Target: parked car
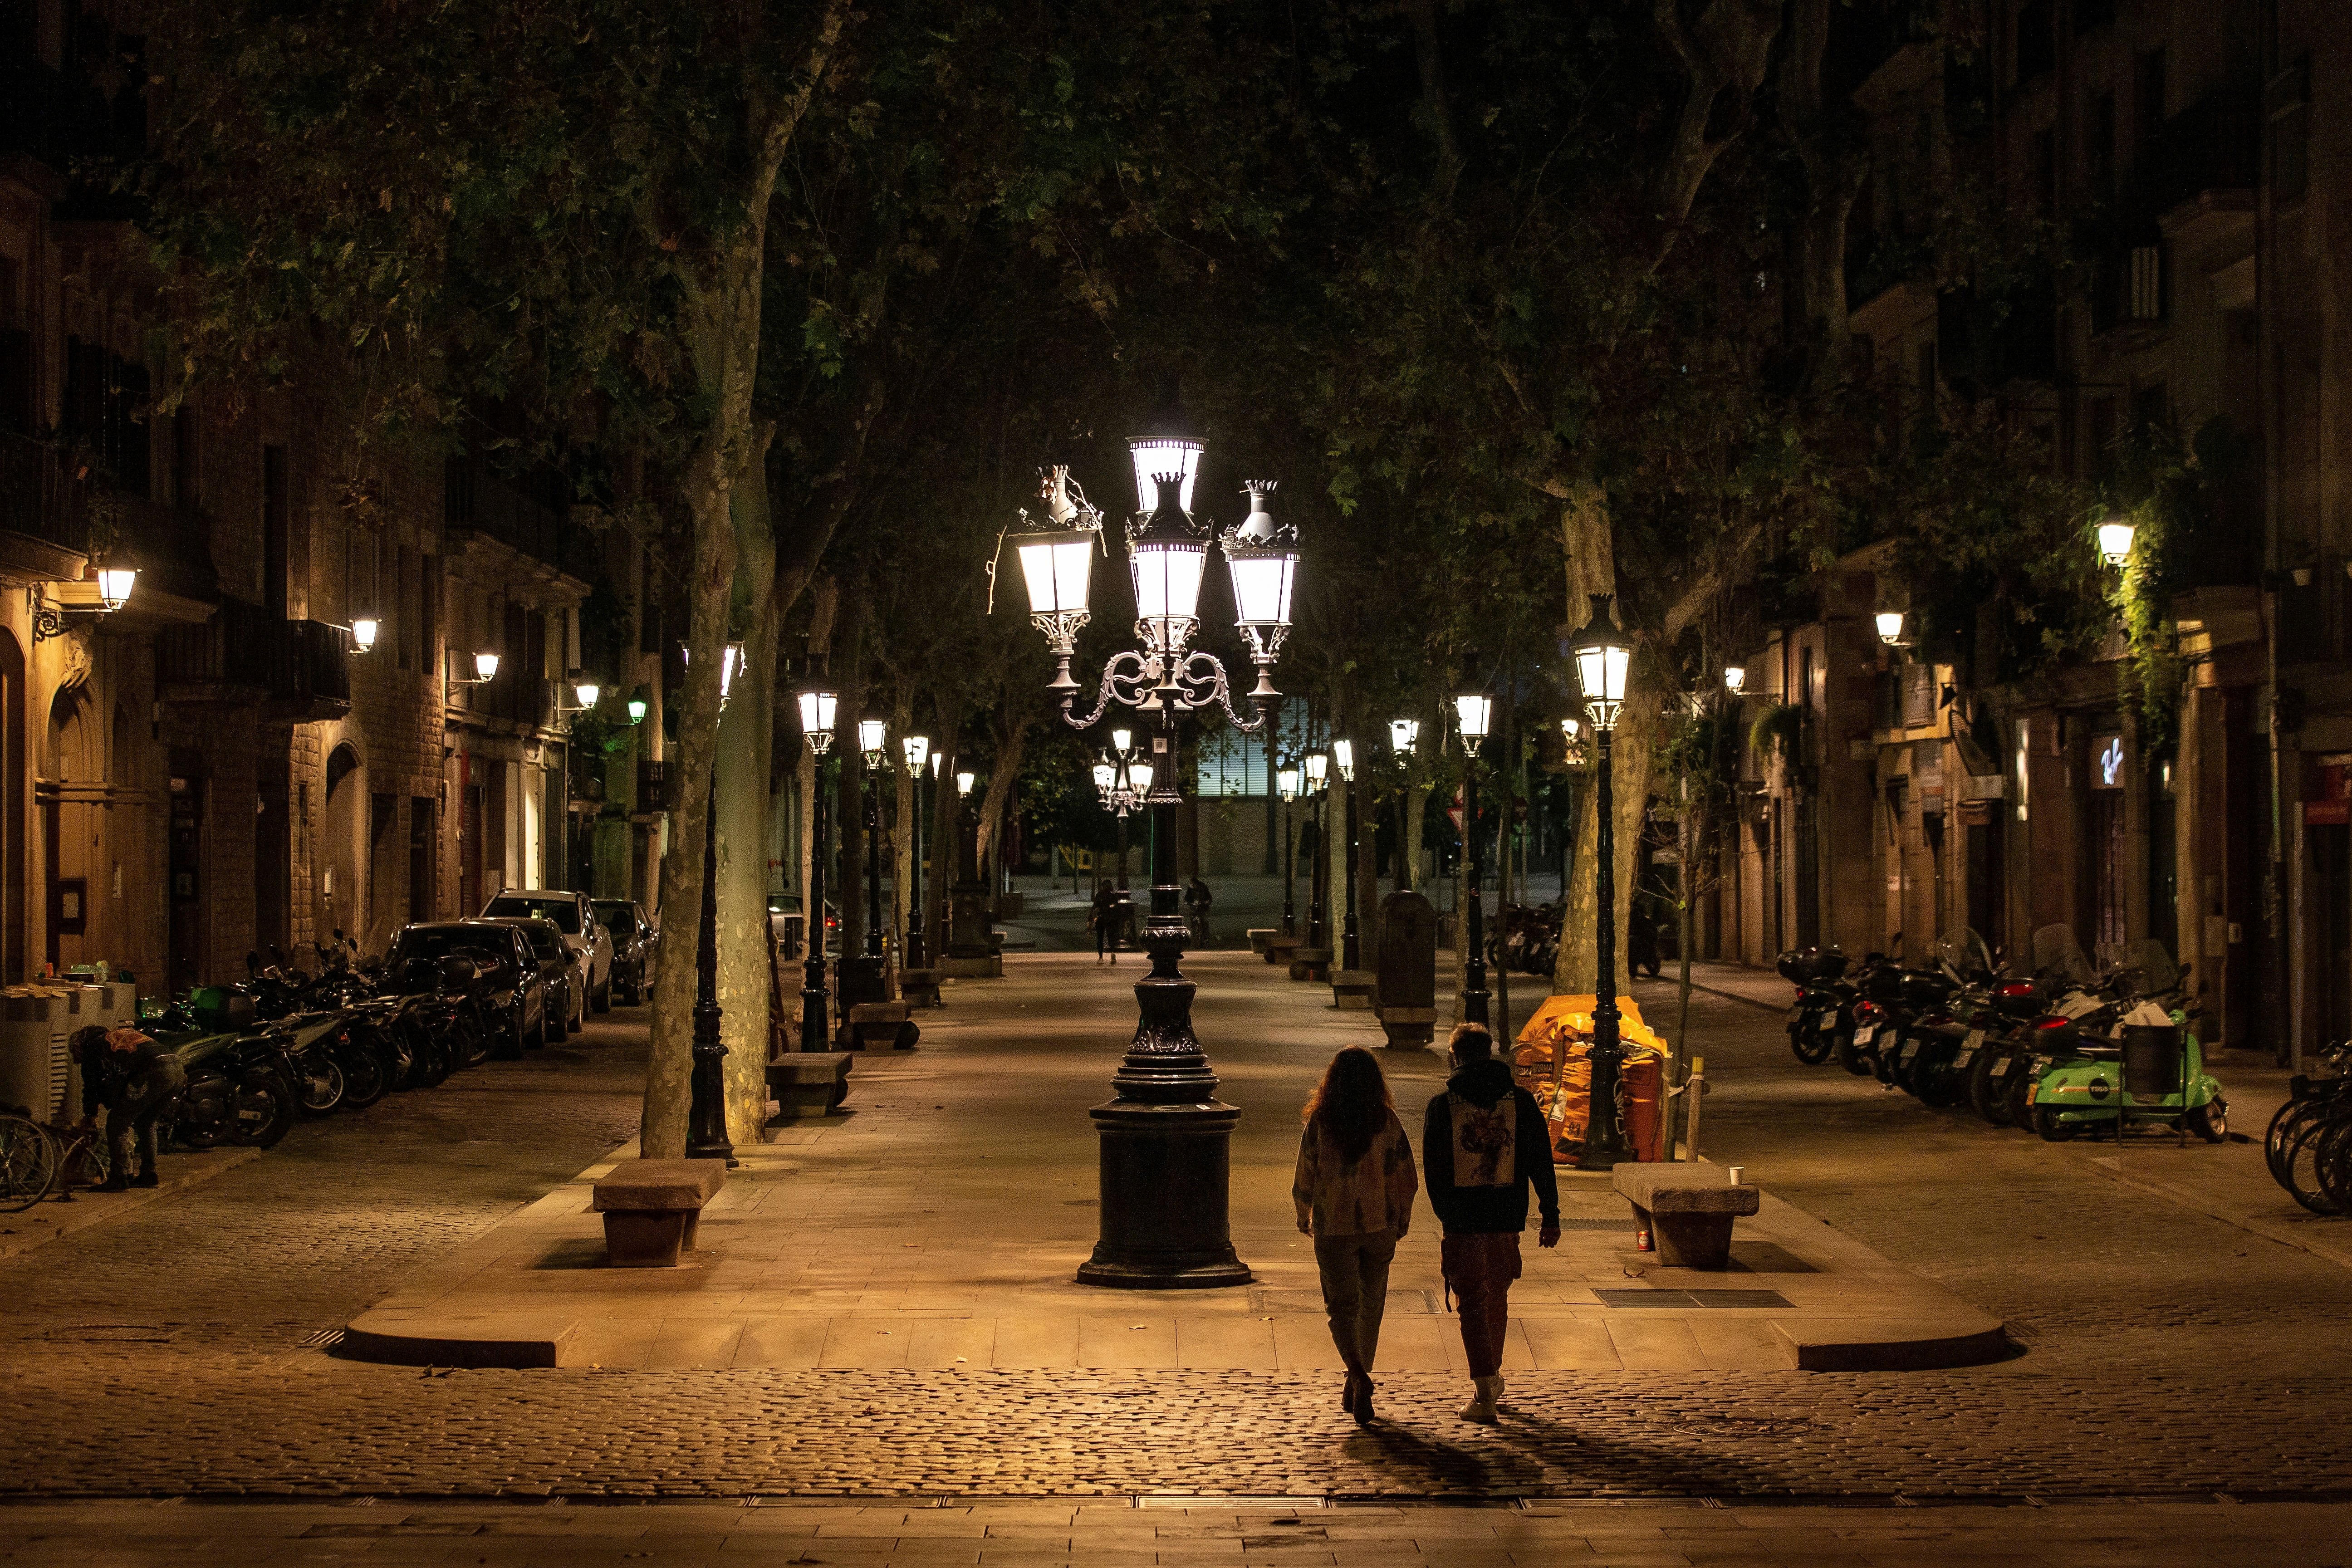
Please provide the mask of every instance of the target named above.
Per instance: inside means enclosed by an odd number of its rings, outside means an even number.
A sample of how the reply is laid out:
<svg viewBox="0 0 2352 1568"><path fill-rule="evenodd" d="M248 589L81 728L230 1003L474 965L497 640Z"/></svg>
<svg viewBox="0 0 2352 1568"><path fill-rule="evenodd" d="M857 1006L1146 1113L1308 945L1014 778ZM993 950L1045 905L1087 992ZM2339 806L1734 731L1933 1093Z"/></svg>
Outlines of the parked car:
<svg viewBox="0 0 2352 1568"><path fill-rule="evenodd" d="M612 982L619 987L624 1001L633 1005L648 1000L660 932L642 906L635 900L593 900L592 904L597 921L605 929L613 946Z"/></svg>
<svg viewBox="0 0 2352 1568"><path fill-rule="evenodd" d="M562 931L552 921L538 916L485 916L475 924L509 926L520 931L529 942L546 982L551 1034L558 1038L584 1027L587 994L584 960L580 951L565 942Z"/></svg>
<svg viewBox="0 0 2352 1568"><path fill-rule="evenodd" d="M511 1049L545 1044L549 1026L551 987L541 960L525 933L505 922L462 921L425 922L405 926L395 937L387 960L390 972L397 974L407 963L420 959L436 963L451 955L472 958L479 969L482 994L495 1027L506 1036L505 1045ZM569 952L556 966L568 973Z"/></svg>
<svg viewBox="0 0 2352 1568"><path fill-rule="evenodd" d="M586 1006L604 1013L612 1006L612 973L614 945L608 931L597 920L587 894L547 889L509 889L493 897L481 913L486 917L538 917L551 921L580 959L580 988Z"/></svg>

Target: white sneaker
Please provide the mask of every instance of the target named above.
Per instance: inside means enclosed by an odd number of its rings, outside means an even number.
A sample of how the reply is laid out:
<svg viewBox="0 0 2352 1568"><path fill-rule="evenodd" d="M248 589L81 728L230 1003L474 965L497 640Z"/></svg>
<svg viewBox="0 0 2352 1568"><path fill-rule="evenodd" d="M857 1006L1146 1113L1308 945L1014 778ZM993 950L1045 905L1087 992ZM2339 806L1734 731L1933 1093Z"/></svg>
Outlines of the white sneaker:
<svg viewBox="0 0 2352 1568"><path fill-rule="evenodd" d="M1457 1413L1460 1419L1475 1424L1490 1426L1499 1425L1499 1415L1495 1405L1496 1391L1493 1378L1474 1378L1475 1393L1473 1398Z"/></svg>

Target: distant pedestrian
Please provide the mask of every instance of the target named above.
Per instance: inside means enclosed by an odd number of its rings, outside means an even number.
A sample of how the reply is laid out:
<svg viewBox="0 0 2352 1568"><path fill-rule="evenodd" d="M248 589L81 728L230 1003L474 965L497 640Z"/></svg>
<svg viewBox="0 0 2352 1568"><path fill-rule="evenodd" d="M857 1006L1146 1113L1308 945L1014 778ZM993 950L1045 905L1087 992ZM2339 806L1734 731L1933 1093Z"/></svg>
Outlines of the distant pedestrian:
<svg viewBox="0 0 2352 1568"><path fill-rule="evenodd" d="M1448 1044L1454 1070L1444 1091L1430 1100L1424 1121L1423 1161L1431 1203L1443 1226L1442 1268L1449 1297L1455 1300L1475 1394L1458 1414L1465 1421L1494 1426L1504 1388L1500 1369L1510 1283L1521 1273L1520 1237L1526 1226L1530 1183L1541 1205L1540 1247L1556 1247L1560 1234L1558 1190L1547 1126L1532 1097L1514 1084L1508 1067L1494 1056L1494 1038L1484 1025L1457 1025Z"/></svg>
<svg viewBox="0 0 2352 1568"><path fill-rule="evenodd" d="M1105 879L1098 882L1089 910L1088 924L1096 938L1098 963L1107 957L1115 964L1121 921L1120 898L1110 880Z"/></svg>
<svg viewBox="0 0 2352 1568"><path fill-rule="evenodd" d="M163 1053L150 1036L128 1025L110 1030L86 1029L79 1033L84 1115L92 1117L104 1109L109 1155L108 1176L98 1191L117 1193L131 1187L157 1187L155 1124L159 1115L186 1079L179 1059ZM136 1176L130 1174L134 1145L138 1167Z"/></svg>
<svg viewBox="0 0 2352 1568"><path fill-rule="evenodd" d="M1192 935L1200 942L1206 943L1213 939L1209 920L1213 900L1210 889L1202 878L1196 875L1190 881L1184 896L1186 903L1192 910Z"/></svg>
<svg viewBox="0 0 2352 1568"><path fill-rule="evenodd" d="M1352 1046L1337 1052L1307 1105L1293 1188L1299 1229L1312 1237L1334 1343L1347 1371L1341 1405L1362 1426L1373 1420L1371 1368L1375 1361L1391 1267L1397 1244L1408 1231L1418 1183L1409 1136L1395 1113L1381 1066L1369 1050Z"/></svg>

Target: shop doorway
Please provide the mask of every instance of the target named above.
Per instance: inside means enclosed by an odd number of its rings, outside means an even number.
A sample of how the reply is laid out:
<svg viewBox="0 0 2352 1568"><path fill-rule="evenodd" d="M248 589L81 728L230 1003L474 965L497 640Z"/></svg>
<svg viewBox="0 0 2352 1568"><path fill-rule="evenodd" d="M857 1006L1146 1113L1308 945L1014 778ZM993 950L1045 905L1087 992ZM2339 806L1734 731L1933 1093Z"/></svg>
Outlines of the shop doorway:
<svg viewBox="0 0 2352 1568"><path fill-rule="evenodd" d="M370 862L368 843L362 837L367 822L364 774L355 746L346 742L337 745L327 759L323 829L317 884L317 914L313 928L321 942L337 930L354 933L364 925L365 879Z"/></svg>
<svg viewBox="0 0 2352 1568"><path fill-rule="evenodd" d="M2305 830L2310 878L2309 893L2315 916L2311 999L2313 1022L2319 1042L2329 1045L2352 1037L2352 827L2342 824L2307 825Z"/></svg>
<svg viewBox="0 0 2352 1568"><path fill-rule="evenodd" d="M2091 876L2089 952L2101 963L2113 963L2121 958L2128 937L2123 870L2126 865L2125 793L2119 788L2097 788L2091 791L2087 816L2088 840L2085 846Z"/></svg>
<svg viewBox="0 0 2352 1568"><path fill-rule="evenodd" d="M2001 943L2006 934L2003 822L1996 805L1986 803L1970 803L1962 809L1966 837L1966 903L1968 926L1993 943Z"/></svg>

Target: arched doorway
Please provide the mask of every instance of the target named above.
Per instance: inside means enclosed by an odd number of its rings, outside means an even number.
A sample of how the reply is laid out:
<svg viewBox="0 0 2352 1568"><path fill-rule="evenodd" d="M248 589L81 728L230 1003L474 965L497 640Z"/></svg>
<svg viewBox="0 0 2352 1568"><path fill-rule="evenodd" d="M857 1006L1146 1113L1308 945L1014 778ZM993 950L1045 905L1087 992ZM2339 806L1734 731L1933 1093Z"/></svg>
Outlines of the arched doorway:
<svg viewBox="0 0 2352 1568"><path fill-rule="evenodd" d="M362 936L369 927L366 876L371 858L365 835L367 820L365 771L355 746L346 741L331 751L325 771L325 807L319 847L313 927L317 942L332 942L334 931Z"/></svg>
<svg viewBox="0 0 2352 1568"><path fill-rule="evenodd" d="M99 751L97 726L89 721L89 696L80 686L60 689L51 702L38 784L44 839L46 961L58 972L85 961L100 948L98 922L92 909L93 874L103 860L104 763Z"/></svg>

